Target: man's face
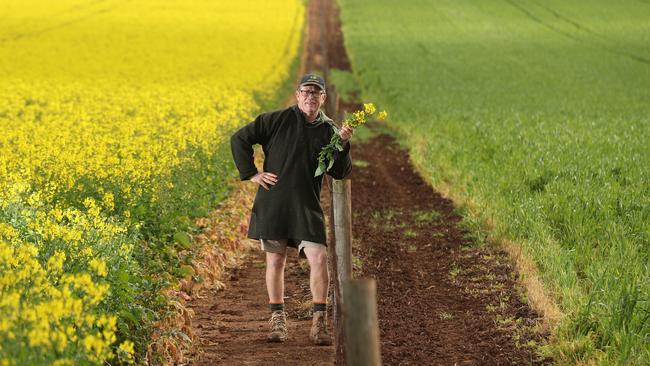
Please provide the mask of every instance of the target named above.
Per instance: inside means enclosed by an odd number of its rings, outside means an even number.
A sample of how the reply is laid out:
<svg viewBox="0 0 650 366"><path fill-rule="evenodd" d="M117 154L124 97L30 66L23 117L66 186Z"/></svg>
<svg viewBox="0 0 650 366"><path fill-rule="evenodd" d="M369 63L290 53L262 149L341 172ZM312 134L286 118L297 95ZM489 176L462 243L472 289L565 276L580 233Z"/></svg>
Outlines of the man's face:
<svg viewBox="0 0 650 366"><path fill-rule="evenodd" d="M296 92L296 96L300 110L309 116L312 116L316 114L324 102L326 98L325 92L318 87L313 85L300 86Z"/></svg>

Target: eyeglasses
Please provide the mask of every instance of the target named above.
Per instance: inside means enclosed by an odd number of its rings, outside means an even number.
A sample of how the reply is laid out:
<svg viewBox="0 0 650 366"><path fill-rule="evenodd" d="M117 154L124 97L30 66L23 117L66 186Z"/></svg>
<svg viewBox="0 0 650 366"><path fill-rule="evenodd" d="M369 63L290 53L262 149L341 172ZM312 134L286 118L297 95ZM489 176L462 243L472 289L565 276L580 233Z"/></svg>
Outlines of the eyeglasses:
<svg viewBox="0 0 650 366"><path fill-rule="evenodd" d="M325 93L324 91L300 90L299 89L300 94L304 97L312 96L315 97L319 97L320 95L324 95Z"/></svg>

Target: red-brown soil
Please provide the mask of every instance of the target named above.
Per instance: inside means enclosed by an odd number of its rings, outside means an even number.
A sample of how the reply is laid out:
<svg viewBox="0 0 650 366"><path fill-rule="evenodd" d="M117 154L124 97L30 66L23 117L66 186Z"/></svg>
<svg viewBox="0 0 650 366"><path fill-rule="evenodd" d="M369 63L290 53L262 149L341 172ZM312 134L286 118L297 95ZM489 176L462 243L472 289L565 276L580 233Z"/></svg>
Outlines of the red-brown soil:
<svg viewBox="0 0 650 366"><path fill-rule="evenodd" d="M413 169L406 152L388 135L379 135L355 150L355 160L364 162L364 167L357 167L352 177L353 225L357 242L356 255L361 258L361 276L376 278L378 287L378 307L382 356L386 365L513 365L544 364L545 360L538 360L531 342L540 343L543 337L532 332L538 318L521 299L522 295L516 284L516 275L507 254L494 248L476 246L470 236L459 225L461 218L455 211L452 203L431 189Z"/></svg>
<svg viewBox="0 0 650 366"><path fill-rule="evenodd" d="M299 263L294 250L287 263L285 306L289 316L288 326L289 340L283 343L266 343L266 336L269 329L268 322L270 314L264 279L264 258L261 252L251 252L248 262L243 268L233 269L225 284L225 289L220 291L212 290L199 300L190 305L195 312L194 333L200 341L201 354L192 365L288 365L331 365L333 361L333 347L318 347L311 344L308 337L311 320L308 313L311 299L303 295L308 294L308 269Z"/></svg>
<svg viewBox="0 0 650 366"><path fill-rule="evenodd" d="M354 251L359 260L355 275L376 278L378 288L378 307L382 360L385 365L533 365L550 363L536 356L534 345L544 342L543 336L533 331L538 318L523 301L511 261L503 251L488 247L479 247L460 224L461 220L451 202L432 190L413 169L406 152L388 135L379 134L365 143L354 143L352 152L355 165L352 180ZM263 253L253 251L244 267L233 270L224 290L210 292L189 304L195 312L194 331L197 336L199 356L194 358L193 365L330 365L334 363L334 347L315 347L308 340L310 299L308 280L308 266L292 252L287 264L286 305L289 316L289 340L281 344L265 343L269 314L264 279ZM337 12L331 0L312 0L309 5L308 18L309 28L302 70L309 71L322 68L324 60L332 67L348 70L349 64L343 46ZM327 214L328 189L325 184L322 199ZM326 24L326 42L322 41L319 24ZM346 106L354 109L355 103Z"/></svg>

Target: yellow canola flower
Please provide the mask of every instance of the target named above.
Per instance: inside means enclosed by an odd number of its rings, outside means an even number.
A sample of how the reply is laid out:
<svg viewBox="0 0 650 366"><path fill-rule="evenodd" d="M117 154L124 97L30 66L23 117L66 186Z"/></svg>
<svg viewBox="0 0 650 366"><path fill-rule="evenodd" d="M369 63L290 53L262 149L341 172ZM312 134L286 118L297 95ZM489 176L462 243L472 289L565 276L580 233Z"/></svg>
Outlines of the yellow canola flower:
<svg viewBox="0 0 650 366"><path fill-rule="evenodd" d="M128 354L133 354L134 352L134 345L132 341L128 340L127 340L120 344L119 349L120 350Z"/></svg>
<svg viewBox="0 0 650 366"><path fill-rule="evenodd" d="M346 121L346 125L347 125L352 128L356 128L366 122L366 112L362 110L358 110L360 111L353 112L353 116L351 120Z"/></svg>
<svg viewBox="0 0 650 366"><path fill-rule="evenodd" d="M14 261L14 250L12 246L4 240L0 239L0 266L3 266L8 267L13 265ZM0 286L2 285L0 282Z"/></svg>
<svg viewBox="0 0 650 366"><path fill-rule="evenodd" d="M98 258L92 258L88 263L89 267L99 276L104 278L107 274L107 268L106 264L102 259Z"/></svg>
<svg viewBox="0 0 650 366"><path fill-rule="evenodd" d="M129 364L133 364L134 362L133 356L135 351L134 350L134 344L131 340L127 340L123 342L122 342L118 348L118 357Z"/></svg>
<svg viewBox="0 0 650 366"><path fill-rule="evenodd" d="M107 192L109 193L105 193L103 197L103 202L104 206L109 212L114 210L113 209L115 208L114 197L113 193Z"/></svg>
<svg viewBox="0 0 650 366"><path fill-rule="evenodd" d="M128 257L131 253L133 249L133 245L132 245L124 243L120 246L119 250L119 254L123 257Z"/></svg>
<svg viewBox="0 0 650 366"><path fill-rule="evenodd" d="M5 223L0 222L0 238L6 238L4 239L10 240L14 239L18 237L18 233L17 232L12 226Z"/></svg>
<svg viewBox="0 0 650 366"><path fill-rule="evenodd" d="M48 263L47 266L49 271L52 272L59 272L63 269L63 265L66 258L66 254L62 251L58 250L53 256L48 259Z"/></svg>
<svg viewBox="0 0 650 366"><path fill-rule="evenodd" d="M71 359L67 358L63 358L61 359L55 360L52 364L52 366L72 366L74 365L74 361Z"/></svg>
<svg viewBox="0 0 650 366"><path fill-rule="evenodd" d="M64 217L63 210L57 207L57 208L51 210L50 213L55 219L57 223L62 221Z"/></svg>
<svg viewBox="0 0 650 366"><path fill-rule="evenodd" d="M105 347L105 342L99 337L93 334L88 334L83 340L83 345L85 349L92 357L92 359L97 360L101 359L102 353L106 352Z"/></svg>
<svg viewBox="0 0 650 366"><path fill-rule="evenodd" d="M375 114L376 108L373 103L366 103L368 104L364 104L364 112L369 115Z"/></svg>

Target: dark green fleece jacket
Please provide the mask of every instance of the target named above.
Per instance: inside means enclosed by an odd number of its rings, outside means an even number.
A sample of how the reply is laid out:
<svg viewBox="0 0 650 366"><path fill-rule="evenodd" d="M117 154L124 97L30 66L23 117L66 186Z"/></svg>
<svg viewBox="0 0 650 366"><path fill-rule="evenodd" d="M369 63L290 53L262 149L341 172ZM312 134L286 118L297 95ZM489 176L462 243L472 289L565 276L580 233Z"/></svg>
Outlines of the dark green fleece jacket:
<svg viewBox="0 0 650 366"><path fill-rule="evenodd" d="M267 190L260 186L258 190L252 210L248 235L252 239L288 239L291 246L297 246L303 240L326 244L325 225L319 197L322 185L323 176L313 177L317 167L317 157L322 148L328 143L334 131L332 127L333 121L322 112L315 122L308 123L297 105L288 108L259 115L255 120L237 131L231 138L232 154L242 180L248 180L258 172L253 159L253 145L260 144L265 155L263 170L277 175L277 183ZM350 174L352 166L349 152L351 144L346 143L343 151L338 154L334 164L328 173L335 179L342 179Z"/></svg>

